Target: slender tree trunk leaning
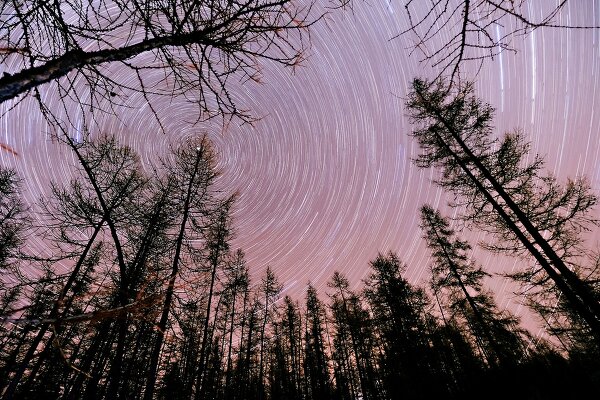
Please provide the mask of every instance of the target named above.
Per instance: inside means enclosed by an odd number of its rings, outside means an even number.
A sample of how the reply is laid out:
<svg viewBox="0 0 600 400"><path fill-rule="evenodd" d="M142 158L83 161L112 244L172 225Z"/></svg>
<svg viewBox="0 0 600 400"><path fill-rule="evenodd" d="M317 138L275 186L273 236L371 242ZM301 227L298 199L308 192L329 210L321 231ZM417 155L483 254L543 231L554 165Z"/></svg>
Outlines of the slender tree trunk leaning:
<svg viewBox="0 0 600 400"><path fill-rule="evenodd" d="M489 170L472 151L452 124L445 116L440 109L434 106L429 100L424 86L417 82L414 86L415 94L419 101L419 106L443 125L464 156L459 155L456 151L438 131L431 131L437 138L437 144L462 170L475 187L486 199L517 238L536 260L564 295L572 307L586 321L598 343L600 343L600 304L586 284L570 270L539 231L531 222ZM504 205L499 203L467 164L473 164L475 169L499 196ZM514 220L508 213L514 214ZM522 225L523 230L516 224ZM530 234L531 240L526 236Z"/></svg>

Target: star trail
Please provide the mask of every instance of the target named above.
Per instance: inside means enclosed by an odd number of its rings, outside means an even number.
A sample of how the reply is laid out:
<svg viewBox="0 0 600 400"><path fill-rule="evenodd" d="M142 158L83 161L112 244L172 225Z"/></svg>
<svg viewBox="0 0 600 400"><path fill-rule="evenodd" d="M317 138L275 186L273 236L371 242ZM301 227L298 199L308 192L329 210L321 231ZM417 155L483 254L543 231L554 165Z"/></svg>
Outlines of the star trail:
<svg viewBox="0 0 600 400"><path fill-rule="evenodd" d="M167 133L163 133L141 95L131 95L116 115L99 112L93 134L113 133L140 152L146 165L164 153L168 145L198 133L208 132L220 152L221 186L228 192L238 191L240 195L234 210L235 236L233 247L243 248L252 271L258 276L270 264L283 284L287 294L300 295L310 280L321 292L335 270L343 271L355 286L366 276L368 263L380 252L395 251L407 266L406 276L415 283L428 278L429 252L425 249L418 226L418 209L426 201L450 214L444 194L431 181L436 171L418 170L410 161L419 151L407 134L412 130L403 106L411 80L416 76L433 77L437 73L432 66L419 63L419 53L410 54L413 38L408 34L389 40L405 29L407 21L399 2L384 0L368 3L356 1L352 11L334 12L311 28L311 46L304 63L292 70L264 63L260 82L235 83L232 92L235 102L261 119L252 125L233 121L224 128L218 120L194 124L194 107L181 98L165 99L158 113ZM547 157L547 169L563 181L570 176L587 175L596 194L600 188L599 92L600 56L598 29L543 29L510 40L517 52L504 52L485 63L477 76L468 71L476 81L477 94L496 108L497 133L519 128L531 139L533 151ZM23 179L27 199L32 203L47 192L50 181L65 182L75 162L66 150L51 140L51 132L33 102L27 99L13 110L12 104L3 104L0 131L0 163L17 169ZM559 24L600 25L600 1L571 2L556 18ZM495 272L506 272L519 263L476 252L478 260ZM513 293L503 279L495 279L492 284L509 303ZM41 88L47 104L58 104L56 95ZM77 107L61 111L77 122ZM528 10L532 18L541 12L532 5ZM502 26L492 32L499 37L505 34ZM477 233L466 233L467 237L478 241ZM125 82L131 77L117 76Z"/></svg>

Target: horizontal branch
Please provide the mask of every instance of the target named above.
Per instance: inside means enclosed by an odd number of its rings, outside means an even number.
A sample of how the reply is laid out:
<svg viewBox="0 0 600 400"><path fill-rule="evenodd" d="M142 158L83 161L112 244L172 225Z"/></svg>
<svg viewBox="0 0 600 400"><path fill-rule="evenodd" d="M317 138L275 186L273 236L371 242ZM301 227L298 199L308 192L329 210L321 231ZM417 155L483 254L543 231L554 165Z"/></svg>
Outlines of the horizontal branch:
<svg viewBox="0 0 600 400"><path fill-rule="evenodd" d="M199 31L183 34L173 35L149 39L124 47L87 52L80 50L72 50L55 59L49 61L44 64L23 70L13 75L5 73L0 80L0 103L13 98L38 86L64 76L73 70L87 66L94 66L109 62L122 61L132 58L139 54L169 46L183 46L193 44L215 45L214 41L209 39L210 34L215 31L211 29L204 31Z"/></svg>

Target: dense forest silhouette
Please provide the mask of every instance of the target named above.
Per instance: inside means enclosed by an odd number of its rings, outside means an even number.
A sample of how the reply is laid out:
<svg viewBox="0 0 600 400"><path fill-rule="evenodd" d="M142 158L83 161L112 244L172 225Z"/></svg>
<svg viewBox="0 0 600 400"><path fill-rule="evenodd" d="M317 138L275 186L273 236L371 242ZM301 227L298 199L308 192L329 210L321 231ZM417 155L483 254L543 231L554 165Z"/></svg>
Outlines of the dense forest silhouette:
<svg viewBox="0 0 600 400"><path fill-rule="evenodd" d="M282 287L271 267L258 282L252 282L243 251L229 248L233 230L231 211L237 195L227 195L217 184L216 151L205 135L173 147L168 157L145 169L135 152L108 135L78 142L66 136L62 141L80 165L69 183L53 183L51 193L35 209L21 199L17 174L3 167L0 176L1 241L0 260L5 275L1 303L0 389L4 398L359 399L443 398L571 398L600 390L600 362L597 330L598 274L592 253L583 258L581 232L596 225L590 210L597 200L583 179L561 185L544 171L541 157L531 157L523 135L510 133L497 140L490 136L493 109L474 96L471 85L450 89L439 81L415 80L407 104L422 152L416 163L420 167L436 167L442 172L437 183L456 196L454 206L464 211L454 218L488 232L498 240L484 245L491 251L521 255L524 267L510 276L530 288L527 303L546 325L547 339L529 334L515 315L498 307L484 279L491 274L470 255L471 245L451 228L452 221L427 204L420 211L422 234L432 256L429 284L412 285L402 276L407 267L394 252L378 255L360 289L352 289L343 272L336 272L329 280L328 289L320 293L309 282L304 300L281 296ZM41 237L47 250L43 256L28 253L27 238ZM543 231L544 244L536 237Z"/></svg>

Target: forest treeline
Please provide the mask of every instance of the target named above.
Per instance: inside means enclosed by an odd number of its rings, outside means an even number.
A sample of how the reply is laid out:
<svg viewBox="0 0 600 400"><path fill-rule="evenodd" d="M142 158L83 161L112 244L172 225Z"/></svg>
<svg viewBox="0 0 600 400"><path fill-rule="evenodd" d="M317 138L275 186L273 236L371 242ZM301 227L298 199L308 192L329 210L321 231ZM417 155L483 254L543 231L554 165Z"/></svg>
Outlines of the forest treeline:
<svg viewBox="0 0 600 400"><path fill-rule="evenodd" d="M438 82L415 81L406 105L416 128L412 134L422 148L416 165L440 170L437 183L451 194L463 224L486 231L495 241L481 244L491 251L519 255L523 267L509 276L524 286L523 298L547 330L547 340L529 333L514 314L498 306L486 283L489 268L472 259L471 245L452 229L452 221L428 204L420 208L421 234L431 253L431 279L419 285L410 284L403 275L408 268L394 252L376 256L360 289L354 288L342 272L335 272L320 294L309 282L303 298L282 297L282 287L271 267L253 283L243 251L230 248L233 231L231 213L236 197L218 186L217 153L206 136L189 139L153 165L144 165L133 150L109 136L77 141L65 134L61 140L78 164L69 182L52 183L50 192L36 205L26 205L20 194L21 181L12 169L0 168L0 266L2 270L0 309L0 393L2 398L287 399L329 399L532 398L573 398L600 391L600 369L597 265L580 235L597 224L590 211L597 200L583 178L562 185L543 171L543 159L531 155L523 134L517 131L495 139L491 133L492 108L475 97L470 85L449 89ZM30 249L31 238L38 240L38 253Z"/></svg>

